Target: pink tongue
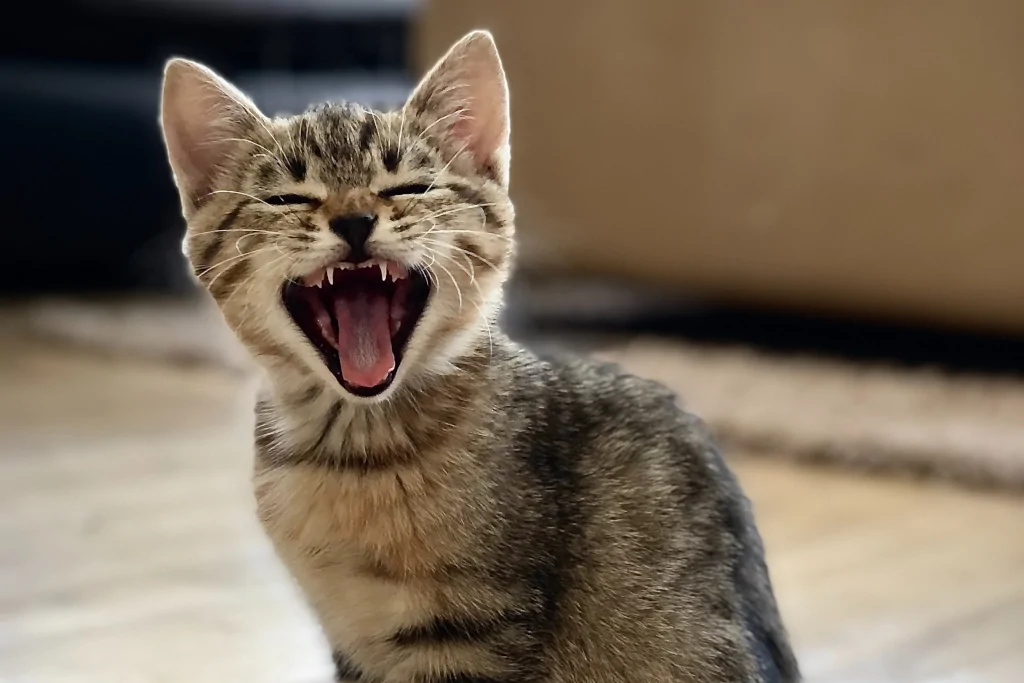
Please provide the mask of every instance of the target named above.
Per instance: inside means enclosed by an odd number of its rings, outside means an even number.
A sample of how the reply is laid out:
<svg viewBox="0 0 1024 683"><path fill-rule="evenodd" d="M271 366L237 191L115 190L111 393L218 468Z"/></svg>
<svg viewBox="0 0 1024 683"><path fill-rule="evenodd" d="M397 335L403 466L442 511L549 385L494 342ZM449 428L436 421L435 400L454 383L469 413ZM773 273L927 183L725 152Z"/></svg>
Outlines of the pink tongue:
<svg viewBox="0 0 1024 683"><path fill-rule="evenodd" d="M342 378L351 385L367 388L382 384L395 366L395 360L391 342L389 316L390 308L388 299L385 293L359 287L353 287L337 295L334 303L338 329L338 349Z"/></svg>

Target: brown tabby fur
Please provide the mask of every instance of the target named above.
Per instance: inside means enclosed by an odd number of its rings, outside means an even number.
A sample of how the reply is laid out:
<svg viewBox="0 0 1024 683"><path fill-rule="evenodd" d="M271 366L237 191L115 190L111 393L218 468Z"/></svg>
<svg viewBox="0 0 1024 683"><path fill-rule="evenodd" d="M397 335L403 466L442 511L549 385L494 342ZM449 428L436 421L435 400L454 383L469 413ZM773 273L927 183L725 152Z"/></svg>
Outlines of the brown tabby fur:
<svg viewBox="0 0 1024 683"><path fill-rule="evenodd" d="M255 489L261 523L319 618L333 653L339 680L390 683L794 682L800 676L774 601L750 507L699 421L678 409L666 389L586 360L542 360L505 338L493 324L513 252L513 209L508 197L507 90L491 36L477 31L456 44L399 112L378 113L350 104L324 105L295 118L268 119L213 73L180 59L168 65L162 121L188 224L186 255L232 329L263 368L266 380L257 408ZM433 284L432 298L410 341L393 386L379 399L359 399L343 389L281 305L281 285L343 255L348 246L326 228L329 217L353 210L374 213L379 221L369 245L374 255L424 269ZM437 184L430 196L383 199L375 193L383 187L412 182ZM284 193L312 194L321 204L297 209L267 206L260 198Z"/></svg>

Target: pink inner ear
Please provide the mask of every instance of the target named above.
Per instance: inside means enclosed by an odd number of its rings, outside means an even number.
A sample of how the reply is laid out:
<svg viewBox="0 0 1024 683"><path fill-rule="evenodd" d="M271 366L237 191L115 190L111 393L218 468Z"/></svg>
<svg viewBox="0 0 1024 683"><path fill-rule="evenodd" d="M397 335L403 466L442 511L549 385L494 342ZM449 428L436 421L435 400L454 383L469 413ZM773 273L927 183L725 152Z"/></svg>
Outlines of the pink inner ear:
<svg viewBox="0 0 1024 683"><path fill-rule="evenodd" d="M505 120L504 101L500 99L501 93L487 92L486 88L472 89L473 101L467 104L468 111L454 122L450 129L452 135L466 144L466 149L472 153L478 167L484 167L491 164L500 148L507 144L507 130ZM496 107L494 97L499 98Z"/></svg>
<svg viewBox="0 0 1024 683"><path fill-rule="evenodd" d="M244 137L245 131L255 117L261 116L246 98L225 81L203 67L183 61L172 62L168 69L165 80L162 123L169 155L182 196L187 206L195 204L213 190L218 175L230 155L237 145L233 138Z"/></svg>
<svg viewBox="0 0 1024 683"><path fill-rule="evenodd" d="M221 161L227 152L224 143L218 143L212 126L198 117L206 116L205 112L198 113L188 112L180 116L173 132L168 131L168 145L176 148L179 164L194 200L198 200L212 189L212 182Z"/></svg>
<svg viewBox="0 0 1024 683"><path fill-rule="evenodd" d="M411 107L429 118L452 117L446 126L452 154L463 148L470 153L478 171L488 174L496 173L503 183L507 175L507 150L509 131L507 86L501 64L492 40L483 34L472 34L455 45L421 82L410 99ZM459 115L453 114L461 109L465 110Z"/></svg>

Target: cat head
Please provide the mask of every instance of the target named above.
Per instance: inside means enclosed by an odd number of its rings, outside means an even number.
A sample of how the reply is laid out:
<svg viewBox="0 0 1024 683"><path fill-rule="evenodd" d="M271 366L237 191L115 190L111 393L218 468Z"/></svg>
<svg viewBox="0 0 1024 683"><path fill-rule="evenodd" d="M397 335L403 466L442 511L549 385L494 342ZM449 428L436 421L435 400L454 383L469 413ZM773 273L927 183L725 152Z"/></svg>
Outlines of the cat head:
<svg viewBox="0 0 1024 683"><path fill-rule="evenodd" d="M226 80L199 64L177 58L167 63L160 123L188 227L183 249L198 280L211 294L233 332L272 376L317 375L353 401L382 401L406 383L423 381L452 369L459 358L487 343L513 253L513 209L507 193L510 164L508 90L500 59L490 33L477 31L458 41L421 81L400 111L378 112L351 103L323 104L292 118L269 118Z"/></svg>

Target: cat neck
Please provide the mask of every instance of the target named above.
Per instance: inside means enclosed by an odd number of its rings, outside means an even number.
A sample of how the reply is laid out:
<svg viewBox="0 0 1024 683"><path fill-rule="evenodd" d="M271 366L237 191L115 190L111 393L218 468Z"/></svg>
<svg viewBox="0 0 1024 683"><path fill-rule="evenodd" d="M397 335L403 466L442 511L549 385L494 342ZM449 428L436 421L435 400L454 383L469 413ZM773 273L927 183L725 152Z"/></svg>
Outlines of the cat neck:
<svg viewBox="0 0 1024 683"><path fill-rule="evenodd" d="M489 396L494 390L491 371L496 357L493 343L485 340L483 344L453 362L450 372L406 381L385 400L371 403L348 398L340 387L311 377L302 387L269 382L260 393L256 411L256 432L257 448L265 458L292 463L303 462L365 468L380 467L402 461L422 459L423 454L453 447L485 417L492 402Z"/></svg>

